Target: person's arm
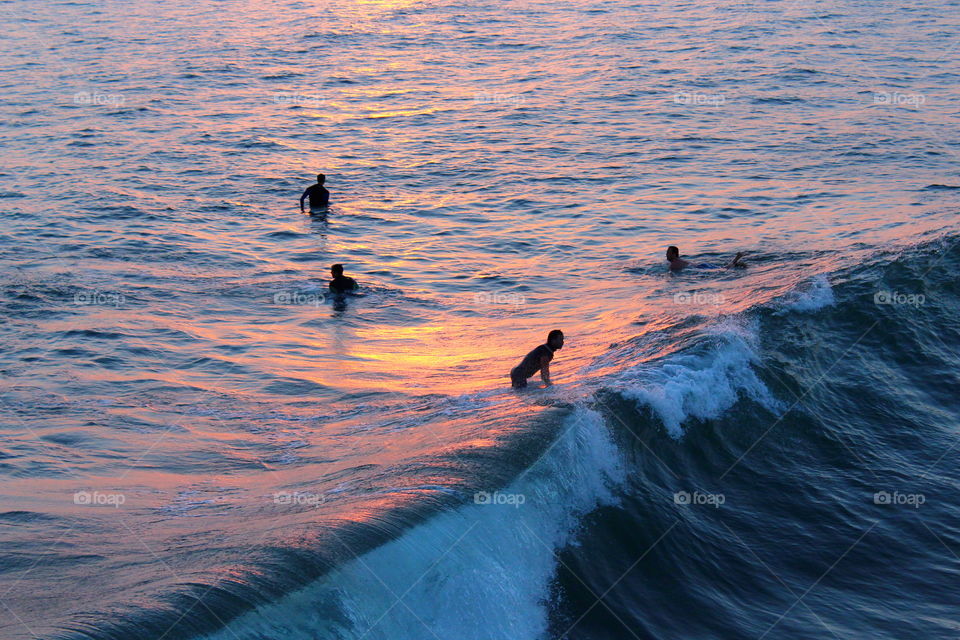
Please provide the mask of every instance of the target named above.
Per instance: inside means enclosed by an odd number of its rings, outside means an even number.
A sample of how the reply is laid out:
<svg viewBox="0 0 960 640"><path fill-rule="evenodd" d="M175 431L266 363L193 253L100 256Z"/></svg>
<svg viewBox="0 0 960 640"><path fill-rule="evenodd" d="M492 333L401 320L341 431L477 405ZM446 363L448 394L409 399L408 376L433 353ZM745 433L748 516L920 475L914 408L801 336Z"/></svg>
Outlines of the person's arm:
<svg viewBox="0 0 960 640"><path fill-rule="evenodd" d="M550 380L549 361L545 356L541 360L541 378L545 385L549 386L552 384Z"/></svg>
<svg viewBox="0 0 960 640"><path fill-rule="evenodd" d="M738 252L734 258L727 266L727 268L746 267L746 264L740 261L743 257L743 252Z"/></svg>
<svg viewBox="0 0 960 640"><path fill-rule="evenodd" d="M301 212L304 212L304 202L305 200L308 196L311 190L311 187L308 187L303 193L300 199L300 208Z"/></svg>

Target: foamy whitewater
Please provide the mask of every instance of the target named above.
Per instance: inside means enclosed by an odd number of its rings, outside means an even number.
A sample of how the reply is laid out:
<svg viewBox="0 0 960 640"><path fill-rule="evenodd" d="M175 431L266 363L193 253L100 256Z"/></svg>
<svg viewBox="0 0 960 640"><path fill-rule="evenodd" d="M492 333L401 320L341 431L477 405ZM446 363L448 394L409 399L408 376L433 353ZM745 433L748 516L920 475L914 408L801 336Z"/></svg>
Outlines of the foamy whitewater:
<svg viewBox="0 0 960 640"><path fill-rule="evenodd" d="M732 4L411 0L252 3L14 0L3 5L0 225L0 638L67 640L232 640L794 638L955 638L960 622L953 595L960 565L958 407L960 241L957 108L958 2L752 2ZM515 393L507 372L554 327L567 335L551 366L554 387ZM330 209L301 213L297 200L319 171L327 175ZM724 265L743 250L748 268L666 270L669 244L694 264ZM361 284L356 295L333 297L326 286L335 262Z"/></svg>

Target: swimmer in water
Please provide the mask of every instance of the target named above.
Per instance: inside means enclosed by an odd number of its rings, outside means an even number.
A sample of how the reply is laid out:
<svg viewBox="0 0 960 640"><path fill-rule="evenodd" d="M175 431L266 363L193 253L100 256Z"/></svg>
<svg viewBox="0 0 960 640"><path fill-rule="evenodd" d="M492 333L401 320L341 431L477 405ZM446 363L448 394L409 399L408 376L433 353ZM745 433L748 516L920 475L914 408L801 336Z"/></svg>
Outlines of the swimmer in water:
<svg viewBox="0 0 960 640"><path fill-rule="evenodd" d="M343 275L343 268L342 264L334 264L331 268L331 274L333 277L329 284L329 289L332 293L339 294L349 291L353 291L358 289L358 284L354 279Z"/></svg>
<svg viewBox="0 0 960 640"><path fill-rule="evenodd" d="M318 208L326 207L329 202L329 191L323 186L325 182L325 174L317 174L317 183L308 187L303 193L300 199L300 210L304 213L304 202L306 198L310 197L310 206L311 210Z"/></svg>
<svg viewBox="0 0 960 640"><path fill-rule="evenodd" d="M680 258L680 253L678 247L674 246L669 246L666 251L666 258L670 265L669 267L670 271L675 272L679 271L691 265L689 261ZM732 261L723 268L742 268L748 266L742 260L744 255L743 252L738 252ZM694 268L701 269L717 269L721 268L720 266L706 263L694 265Z"/></svg>
<svg viewBox="0 0 960 640"><path fill-rule="evenodd" d="M527 387L527 379L539 371L543 382L547 386L551 386L549 364L553 358L555 351L561 349L564 343L564 333L560 330L556 329L549 332L546 343L539 346L527 354L521 362L511 370L510 375L513 389L521 389Z"/></svg>

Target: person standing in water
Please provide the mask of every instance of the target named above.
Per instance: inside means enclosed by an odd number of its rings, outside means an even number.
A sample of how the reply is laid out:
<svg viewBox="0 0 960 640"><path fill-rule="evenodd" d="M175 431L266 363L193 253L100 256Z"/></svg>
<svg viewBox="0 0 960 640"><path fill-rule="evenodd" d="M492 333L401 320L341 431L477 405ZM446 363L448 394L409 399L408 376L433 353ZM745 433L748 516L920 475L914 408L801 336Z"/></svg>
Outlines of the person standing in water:
<svg viewBox="0 0 960 640"><path fill-rule="evenodd" d="M300 210L304 213L304 200L309 197L311 210L327 206L329 202L329 191L323 186L325 182L325 174L317 174L317 183L308 187L303 193L300 199Z"/></svg>
<svg viewBox="0 0 960 640"><path fill-rule="evenodd" d="M564 343L564 334L560 329L554 329L548 335L547 342L530 351L518 365L511 370L510 375L513 389L521 389L527 387L527 379L539 371L543 382L547 386L551 386L549 364L553 359L555 351L561 349Z"/></svg>
<svg viewBox="0 0 960 640"><path fill-rule="evenodd" d="M331 274L333 278L329 283L329 289L332 293L339 294L358 289L358 284L353 278L343 275L343 265L338 263L331 266Z"/></svg>
<svg viewBox="0 0 960 640"><path fill-rule="evenodd" d="M692 264L688 261L680 258L680 253L678 247L674 246L669 246L666 251L666 258L669 263L669 267L670 271L675 272L679 271ZM744 254L739 251L734 258L729 264L725 265L725 268L746 267L745 263L741 261ZM694 268L701 269L718 269L722 267L707 263L694 265Z"/></svg>

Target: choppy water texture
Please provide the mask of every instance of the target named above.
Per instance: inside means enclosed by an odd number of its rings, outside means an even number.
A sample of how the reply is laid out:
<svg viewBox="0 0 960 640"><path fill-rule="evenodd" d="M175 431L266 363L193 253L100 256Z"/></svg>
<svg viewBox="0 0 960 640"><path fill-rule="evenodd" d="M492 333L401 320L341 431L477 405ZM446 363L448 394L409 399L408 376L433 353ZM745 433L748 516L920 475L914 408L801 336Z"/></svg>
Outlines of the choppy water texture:
<svg viewBox="0 0 960 640"><path fill-rule="evenodd" d="M956 637L960 625L954 594L960 563L958 407L958 32L958 2L572 2L367 0L351 2L11 2L1 3L0 318L0 638L418 639ZM506 388L508 370L553 327L568 335L553 367L555 388L517 395ZM663 251L672 243L695 262L723 263L736 251L748 251L748 270L666 273ZM318 171L326 172L333 200L326 214L301 215L296 199ZM324 294L329 265L336 261L362 284L360 294L337 301Z"/></svg>

